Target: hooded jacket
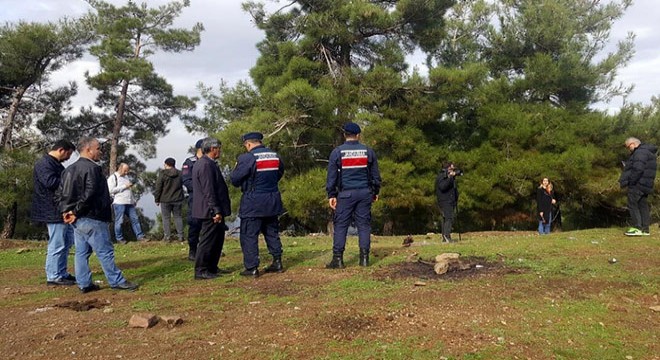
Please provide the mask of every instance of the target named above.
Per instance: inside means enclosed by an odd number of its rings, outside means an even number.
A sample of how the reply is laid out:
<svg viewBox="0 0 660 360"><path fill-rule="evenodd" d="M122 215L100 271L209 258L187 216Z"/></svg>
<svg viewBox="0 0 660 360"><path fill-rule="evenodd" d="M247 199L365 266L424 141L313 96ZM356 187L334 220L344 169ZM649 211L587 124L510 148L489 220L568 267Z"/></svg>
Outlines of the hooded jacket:
<svg viewBox="0 0 660 360"><path fill-rule="evenodd" d="M154 194L155 202L158 203L164 203L179 202L184 199L183 186L181 172L175 168L171 168L167 169L164 169L159 173Z"/></svg>
<svg viewBox="0 0 660 360"><path fill-rule="evenodd" d="M620 186L623 188L627 187L630 190L638 190L645 194L650 194L653 192L654 184L657 168L657 153L658 149L655 145L649 144L640 144L637 148L633 150L629 158L625 164L624 170L619 180Z"/></svg>

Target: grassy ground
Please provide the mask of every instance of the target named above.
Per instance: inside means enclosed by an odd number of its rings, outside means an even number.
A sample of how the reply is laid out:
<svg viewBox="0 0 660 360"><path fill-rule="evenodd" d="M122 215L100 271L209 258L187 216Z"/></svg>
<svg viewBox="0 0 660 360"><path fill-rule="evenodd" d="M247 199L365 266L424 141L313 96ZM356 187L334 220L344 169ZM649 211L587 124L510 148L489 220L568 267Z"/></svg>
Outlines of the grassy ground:
<svg viewBox="0 0 660 360"><path fill-rule="evenodd" d="M211 281L193 281L192 264L186 259L187 245L150 243L116 246L117 263L128 279L142 285L137 292L116 292L102 284L103 290L83 295L74 287L47 287L44 276L45 242L0 241L0 353L7 359L446 359L659 359L660 313L650 309L660 304L660 236L626 238L620 229L599 229L558 233L543 237L525 232L463 234L461 243L441 244L438 236L415 236L411 247L401 247L403 237L373 237L372 267L357 267L357 239L350 237L345 259L348 266L344 271L323 269L332 254L330 237L284 238L286 272L253 279L241 278L242 258L237 239L228 239L220 266L234 272ZM457 252L482 267L440 276L415 259L429 260L442 252ZM134 313L181 316L185 323L172 329L161 323L150 329L128 328L128 321ZM78 312L53 305L95 299L106 308ZM105 281L96 258L92 259L95 280ZM270 260L262 244L262 266Z"/></svg>

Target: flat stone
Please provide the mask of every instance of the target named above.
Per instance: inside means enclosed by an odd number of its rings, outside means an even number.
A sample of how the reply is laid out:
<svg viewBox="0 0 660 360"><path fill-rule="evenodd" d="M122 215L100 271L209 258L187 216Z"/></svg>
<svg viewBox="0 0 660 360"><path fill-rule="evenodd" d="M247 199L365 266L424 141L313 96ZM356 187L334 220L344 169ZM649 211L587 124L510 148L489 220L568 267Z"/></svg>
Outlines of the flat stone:
<svg viewBox="0 0 660 360"><path fill-rule="evenodd" d="M459 259L460 255L461 254L455 253L442 253L444 254L437 255L435 259L435 262L438 263L442 262L446 260L455 260Z"/></svg>
<svg viewBox="0 0 660 360"><path fill-rule="evenodd" d="M159 319L156 315L152 314L133 314L129 321L129 327L138 328L150 328L157 324Z"/></svg>
<svg viewBox="0 0 660 360"><path fill-rule="evenodd" d="M449 267L449 263L446 259L436 263L434 266L434 272L439 275L445 274L448 271Z"/></svg>
<svg viewBox="0 0 660 360"><path fill-rule="evenodd" d="M651 306L650 309L655 312L660 312L660 305L655 305L657 306Z"/></svg>

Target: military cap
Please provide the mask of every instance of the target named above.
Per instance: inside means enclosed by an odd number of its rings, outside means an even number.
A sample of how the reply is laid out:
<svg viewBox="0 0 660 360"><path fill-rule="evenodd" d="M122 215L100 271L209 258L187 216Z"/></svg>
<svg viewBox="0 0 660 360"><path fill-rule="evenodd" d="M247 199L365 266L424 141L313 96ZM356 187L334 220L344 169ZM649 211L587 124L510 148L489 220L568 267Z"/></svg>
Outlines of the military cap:
<svg viewBox="0 0 660 360"><path fill-rule="evenodd" d="M244 142L248 140L259 140L259 141L263 140L263 134L259 132L251 132L244 134L242 137L242 141Z"/></svg>
<svg viewBox="0 0 660 360"><path fill-rule="evenodd" d="M348 122L343 125L343 131L348 134L358 134L362 131L361 130L358 124L352 122Z"/></svg>
<svg viewBox="0 0 660 360"><path fill-rule="evenodd" d="M200 149L202 148L202 144L204 139L200 139L196 142L195 147L196 149Z"/></svg>

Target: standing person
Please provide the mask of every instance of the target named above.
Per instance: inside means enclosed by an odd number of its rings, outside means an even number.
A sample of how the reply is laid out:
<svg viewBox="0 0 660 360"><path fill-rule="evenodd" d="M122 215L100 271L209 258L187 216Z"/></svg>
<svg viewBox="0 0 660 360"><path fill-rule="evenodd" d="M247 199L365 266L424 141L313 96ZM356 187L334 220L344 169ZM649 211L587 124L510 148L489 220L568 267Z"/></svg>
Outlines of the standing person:
<svg viewBox="0 0 660 360"><path fill-rule="evenodd" d="M156 182L156 188L154 194L154 198L157 206L160 205L162 223L165 241L171 241L170 226L170 218L173 217L177 233L177 238L181 243L183 240L183 222L181 213L184 196L182 183L181 172L175 168L176 161L172 158L167 158L164 162L164 169L160 172Z"/></svg>
<svg viewBox="0 0 660 360"><path fill-rule="evenodd" d="M48 153L35 163L33 174L34 188L31 211L31 220L38 223L46 223L49 236L45 266L47 285L72 285L76 284L76 278L67 271L67 259L70 249L73 244L73 228L68 224L64 223L55 198L55 193L60 184L61 175L64 170L62 163L70 158L75 147L69 140L58 140L53 144Z"/></svg>
<svg viewBox="0 0 660 360"><path fill-rule="evenodd" d="M121 163L116 172L110 175L107 179L107 183L111 196L113 196L113 202L112 206L114 211L115 220L114 225L115 238L118 243L123 244L127 243L123 236L122 230L122 226L124 215L128 216L133 230L138 241L144 240L145 236L142 231L135 205L136 203L135 198L131 190L133 184L127 176L131 167L125 163Z"/></svg>
<svg viewBox="0 0 660 360"><path fill-rule="evenodd" d="M436 179L435 187L437 202L443 217L442 232L442 242L452 242L451 236L452 228L455 217L455 210L457 206L459 196L455 179L455 177L462 174L462 172L456 171L454 163L449 161L443 163L442 168Z"/></svg>
<svg viewBox="0 0 660 360"><path fill-rule="evenodd" d="M256 132L246 133L242 138L244 146L248 152L239 156L236 166L230 175L231 183L237 187L241 186L242 194L239 212L240 222L240 242L243 255L245 269L240 275L258 277L259 273L258 267L260 262L259 256L258 239L259 233L263 233L268 250L273 259L272 264L264 269L265 272L280 272L284 271L281 259L282 253L282 246L279 234L279 221L278 216L283 213L283 206L278 184L284 173L284 165L277 153L266 147L262 144L263 134Z"/></svg>
<svg viewBox="0 0 660 360"><path fill-rule="evenodd" d="M655 179L657 168L657 161L658 149L655 145L649 144L642 144L640 140L631 136L625 142L625 146L630 152L630 156L624 165L624 170L619 180L620 186L628 189L627 200L627 204L632 220L632 227L624 233L628 236L635 236L650 235L650 212L647 200L649 195L653 192Z"/></svg>
<svg viewBox="0 0 660 360"><path fill-rule="evenodd" d="M127 281L115 263L114 249L110 236L108 224L111 220L111 200L108 188L100 167L96 162L100 160L101 154L100 143L93 137L84 137L79 141L78 148L81 157L63 172L61 182L56 195L59 203L59 211L66 224L71 224L74 229L75 253L75 271L78 285L82 293L99 290L100 287L92 282L92 275L89 265L89 256L95 252L108 282L113 289L134 291L139 285Z"/></svg>
<svg viewBox="0 0 660 360"><path fill-rule="evenodd" d="M192 216L192 208L194 192L193 189L192 172L195 164L203 155L201 148L204 139L200 139L195 143L196 154L186 159L183 164L181 173L182 175L182 180L188 194L188 213L187 217L188 227L188 237L189 251L188 258L190 261L194 261L199 240L199 235L201 228L201 223Z"/></svg>
<svg viewBox="0 0 660 360"><path fill-rule="evenodd" d="M334 149L330 155L327 175L326 190L330 208L334 210L333 256L331 262L327 264L325 268L338 269L344 268L343 256L348 228L352 220L354 220L358 230L360 254L359 259L359 266L368 266L369 262L371 223L371 207L373 202L378 200L381 182L376 154L372 149L359 142L361 130L357 124L350 122L343 125L345 143Z"/></svg>
<svg viewBox="0 0 660 360"><path fill-rule="evenodd" d="M549 234L551 230L552 220L552 212L553 206L556 202L554 195L553 185L548 178L543 178L537 190L537 211L539 222L538 229L539 235Z"/></svg>
<svg viewBox="0 0 660 360"><path fill-rule="evenodd" d="M192 216L200 221L201 225L198 247L196 253L194 279L213 279L223 272L218 267L224 243L226 226L225 217L231 215L231 205L227 186L216 161L220 156L221 148L220 140L209 137L203 140L201 147L204 155L198 160L193 169L192 178L195 194L193 199Z"/></svg>

